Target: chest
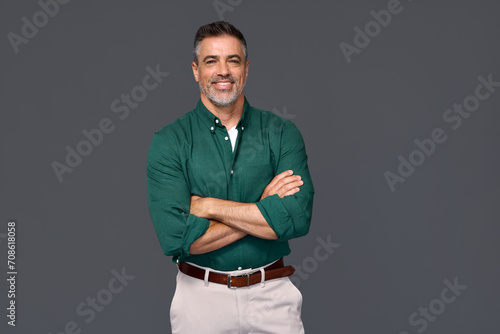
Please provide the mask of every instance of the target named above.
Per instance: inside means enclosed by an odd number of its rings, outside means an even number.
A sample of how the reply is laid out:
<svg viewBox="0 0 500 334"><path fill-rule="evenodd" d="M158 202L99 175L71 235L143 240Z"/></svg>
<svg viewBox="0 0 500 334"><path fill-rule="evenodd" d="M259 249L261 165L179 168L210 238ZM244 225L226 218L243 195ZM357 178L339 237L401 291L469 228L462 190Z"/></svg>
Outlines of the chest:
<svg viewBox="0 0 500 334"><path fill-rule="evenodd" d="M192 194L207 197L213 197L238 201L249 202L257 201L265 188L275 175L276 164L274 148L268 134L264 132L245 130L238 131L234 151L233 151L229 135L226 130L222 128L210 133L194 137L188 148L186 163L186 171Z"/></svg>

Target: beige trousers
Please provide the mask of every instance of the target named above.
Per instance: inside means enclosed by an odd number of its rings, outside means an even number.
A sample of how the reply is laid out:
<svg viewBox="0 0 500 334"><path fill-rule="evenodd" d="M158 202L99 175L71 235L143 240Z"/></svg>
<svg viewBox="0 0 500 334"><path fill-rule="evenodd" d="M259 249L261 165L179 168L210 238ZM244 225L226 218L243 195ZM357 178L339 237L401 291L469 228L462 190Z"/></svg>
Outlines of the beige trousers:
<svg viewBox="0 0 500 334"><path fill-rule="evenodd" d="M249 333L270 334L303 334L304 330L301 317L302 296L300 292L287 277L270 280L263 283L246 287L231 289L224 285L205 281L191 277L179 271L177 275L177 284L170 311L172 334L245 334ZM250 270L245 270L230 272L234 275L239 275L260 270L260 268ZM221 273L230 273L226 272L215 271ZM208 270L209 268L200 267Z"/></svg>

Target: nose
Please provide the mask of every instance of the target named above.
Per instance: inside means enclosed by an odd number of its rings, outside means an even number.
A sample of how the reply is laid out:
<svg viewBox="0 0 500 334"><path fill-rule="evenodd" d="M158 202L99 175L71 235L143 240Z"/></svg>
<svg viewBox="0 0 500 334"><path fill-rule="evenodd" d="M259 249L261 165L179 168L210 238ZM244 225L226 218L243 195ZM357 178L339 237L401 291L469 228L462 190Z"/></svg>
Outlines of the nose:
<svg viewBox="0 0 500 334"><path fill-rule="evenodd" d="M217 75L224 76L228 75L229 73L229 67L227 63L222 61L218 63L220 64L219 65L217 69Z"/></svg>

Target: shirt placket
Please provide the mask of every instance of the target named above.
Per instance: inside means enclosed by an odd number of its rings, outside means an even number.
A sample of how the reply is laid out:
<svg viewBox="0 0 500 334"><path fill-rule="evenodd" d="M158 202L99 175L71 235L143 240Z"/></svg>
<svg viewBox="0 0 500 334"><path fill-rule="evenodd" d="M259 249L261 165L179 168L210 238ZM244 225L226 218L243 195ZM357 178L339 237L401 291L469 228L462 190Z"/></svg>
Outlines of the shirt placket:
<svg viewBox="0 0 500 334"><path fill-rule="evenodd" d="M230 193L229 186L233 172L232 168L233 162L233 155L232 148L228 132L225 126L223 126L218 118L214 118L214 126L212 129L215 141L217 146L224 170L226 190L226 198L230 199Z"/></svg>
<svg viewBox="0 0 500 334"><path fill-rule="evenodd" d="M239 193L240 189L239 183L240 177L243 175L238 175L239 171L235 166L237 162L239 153L238 146L239 148L240 143L243 139L244 127L237 124L238 133L235 144L235 148L231 156L232 160L231 161L230 177L229 188L229 198L236 201L241 201L241 194Z"/></svg>

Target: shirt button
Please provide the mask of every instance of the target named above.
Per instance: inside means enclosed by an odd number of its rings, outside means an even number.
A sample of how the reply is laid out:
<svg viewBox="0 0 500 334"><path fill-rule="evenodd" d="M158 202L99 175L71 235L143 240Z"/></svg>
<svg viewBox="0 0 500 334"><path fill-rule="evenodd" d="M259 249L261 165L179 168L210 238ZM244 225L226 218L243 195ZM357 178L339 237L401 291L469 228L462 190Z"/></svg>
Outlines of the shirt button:
<svg viewBox="0 0 500 334"><path fill-rule="evenodd" d="M234 174L234 171L232 169L230 173L233 174Z"/></svg>
<svg viewBox="0 0 500 334"><path fill-rule="evenodd" d="M214 129L214 127L211 127L210 130L213 131Z"/></svg>
<svg viewBox="0 0 500 334"><path fill-rule="evenodd" d="M219 121L217 118L215 121L218 125Z"/></svg>
<svg viewBox="0 0 500 334"><path fill-rule="evenodd" d="M226 141L230 139L226 136L224 139L225 139Z"/></svg>
<svg viewBox="0 0 500 334"><path fill-rule="evenodd" d="M241 127L242 131L244 130L244 127Z"/></svg>
<svg viewBox="0 0 500 334"><path fill-rule="evenodd" d="M238 270L242 270L242 267L238 267Z"/></svg>

